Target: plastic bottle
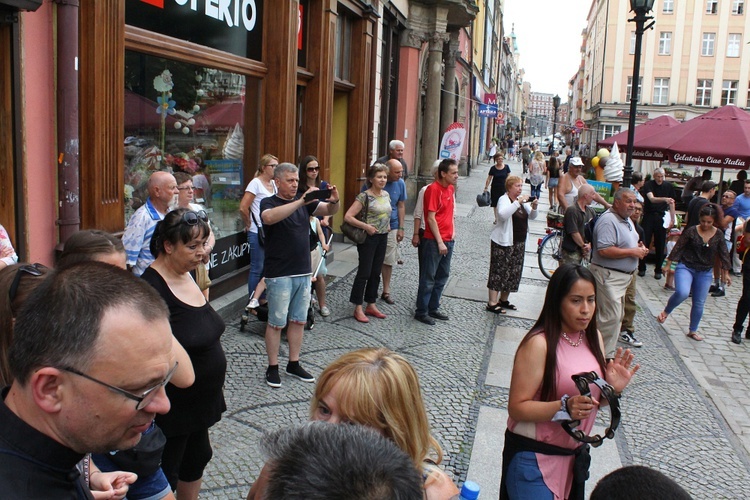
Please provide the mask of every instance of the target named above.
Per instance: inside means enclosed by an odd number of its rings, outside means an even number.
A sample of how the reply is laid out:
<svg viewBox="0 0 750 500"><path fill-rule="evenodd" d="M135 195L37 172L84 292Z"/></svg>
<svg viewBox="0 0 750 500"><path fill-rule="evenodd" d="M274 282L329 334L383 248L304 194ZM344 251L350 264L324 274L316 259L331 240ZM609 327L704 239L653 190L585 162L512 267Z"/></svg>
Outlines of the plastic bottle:
<svg viewBox="0 0 750 500"><path fill-rule="evenodd" d="M465 481L461 489L460 494L455 496L450 499L452 500L478 500L480 493L480 486L476 482L470 481Z"/></svg>

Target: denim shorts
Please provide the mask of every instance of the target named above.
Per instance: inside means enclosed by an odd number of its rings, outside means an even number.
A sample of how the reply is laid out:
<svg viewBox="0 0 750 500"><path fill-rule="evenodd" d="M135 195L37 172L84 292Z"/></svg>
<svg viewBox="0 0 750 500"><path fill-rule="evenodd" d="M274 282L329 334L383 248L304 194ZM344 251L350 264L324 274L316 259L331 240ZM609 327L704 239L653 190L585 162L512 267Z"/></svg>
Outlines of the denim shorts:
<svg viewBox="0 0 750 500"><path fill-rule="evenodd" d="M544 482L540 469L539 469L535 452L523 451L515 454L508 467L506 475L506 485L509 496L511 500L531 499L548 500L553 500L554 496Z"/></svg>
<svg viewBox="0 0 750 500"><path fill-rule="evenodd" d="M287 317L290 322L306 324L308 309L310 305L310 298L311 278L309 274L304 276L271 278L266 278L268 304L269 308L268 325L278 329L283 328L287 323Z"/></svg>

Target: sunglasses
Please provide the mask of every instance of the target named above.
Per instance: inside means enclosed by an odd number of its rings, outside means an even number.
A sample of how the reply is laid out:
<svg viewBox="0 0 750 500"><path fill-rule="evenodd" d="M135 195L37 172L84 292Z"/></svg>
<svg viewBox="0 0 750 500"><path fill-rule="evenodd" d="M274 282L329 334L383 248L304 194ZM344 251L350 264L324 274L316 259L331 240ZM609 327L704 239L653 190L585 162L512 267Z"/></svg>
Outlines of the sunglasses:
<svg viewBox="0 0 750 500"><path fill-rule="evenodd" d="M32 264L23 265L18 268L16 274L9 290L9 299L11 304L13 303L16 297L21 280L21 278L24 274L28 274L32 276L38 277L42 275L46 269L46 267L37 263Z"/></svg>
<svg viewBox="0 0 750 500"><path fill-rule="evenodd" d="M108 388L112 391L136 402L136 411L140 410L146 407L155 397L158 393L159 389L167 385L171 379L178 366L178 361L174 365L169 371L164 380L153 387L146 390L141 395L137 395L130 392L97 379L75 369L70 367L61 367L59 369L79 376Z"/></svg>
<svg viewBox="0 0 750 500"><path fill-rule="evenodd" d="M307 167L306 171L319 171L320 169L320 167Z"/></svg>
<svg viewBox="0 0 750 500"><path fill-rule="evenodd" d="M188 211L183 214L181 221L188 225L192 226L198 224L200 219L204 222L208 222L208 216L204 210L197 211Z"/></svg>

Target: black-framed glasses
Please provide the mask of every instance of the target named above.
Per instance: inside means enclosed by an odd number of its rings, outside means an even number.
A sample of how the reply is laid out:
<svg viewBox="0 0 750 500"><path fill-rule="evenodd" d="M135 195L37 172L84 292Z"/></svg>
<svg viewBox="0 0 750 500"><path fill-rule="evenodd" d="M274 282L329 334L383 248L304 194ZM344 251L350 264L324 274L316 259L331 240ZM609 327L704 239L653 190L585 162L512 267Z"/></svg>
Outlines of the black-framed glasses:
<svg viewBox="0 0 750 500"><path fill-rule="evenodd" d="M136 402L136 411L140 410L146 407L155 397L159 389L166 386L170 381L178 366L178 362L175 362L174 366L170 369L163 381L153 387L146 390L140 396L92 377L82 372L70 367L60 367L59 369L82 377L108 388L112 391Z"/></svg>
<svg viewBox="0 0 750 500"><path fill-rule="evenodd" d="M24 274L28 274L32 276L38 277L42 275L46 267L37 263L20 266L17 270L9 291L9 298L11 305L16 297L21 280L21 278Z"/></svg>
<svg viewBox="0 0 750 500"><path fill-rule="evenodd" d="M188 211L184 213L182 217L182 221L188 225L197 225L199 220L199 219L205 222L208 222L208 218L207 213L203 210L196 211Z"/></svg>

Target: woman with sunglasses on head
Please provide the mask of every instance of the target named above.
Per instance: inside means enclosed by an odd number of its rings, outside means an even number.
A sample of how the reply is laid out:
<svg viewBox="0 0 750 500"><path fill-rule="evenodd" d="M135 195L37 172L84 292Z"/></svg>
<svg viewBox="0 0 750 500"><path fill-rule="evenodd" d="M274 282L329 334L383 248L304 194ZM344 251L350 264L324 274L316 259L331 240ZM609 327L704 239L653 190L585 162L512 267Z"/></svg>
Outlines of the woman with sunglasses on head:
<svg viewBox="0 0 750 500"><path fill-rule="evenodd" d="M515 354L508 403L508 418L504 449L500 499L584 499L583 484L574 484L575 453L582 445L563 429L561 422L579 420L578 429L588 436L594 424L598 407L601 403L601 390L592 384L590 396L581 395L571 377L582 372L594 372L612 386L616 394L621 394L639 368L630 350L618 349L613 360L605 365L603 339L596 326L595 312L596 283L592 273L581 265L565 264L556 270L549 282L543 307L538 320L522 340Z"/></svg>
<svg viewBox="0 0 750 500"><path fill-rule="evenodd" d="M323 190L328 189L328 183L320 178L320 166L316 156L308 155L302 159L298 167L300 181L298 187L298 194L301 196L309 189L313 187ZM315 291L318 302L319 311L322 316L326 317L330 315L330 310L326 304L326 283L324 277L320 276L321 279L316 279L313 283L313 287ZM323 217L318 217L319 223L323 231L324 238L327 242L328 237L331 232L331 216L325 216ZM315 251L317 247L317 229L311 229L311 251ZM317 262L320 261L319 255Z"/></svg>
<svg viewBox="0 0 750 500"><path fill-rule="evenodd" d="M256 308L264 298L255 293L262 278L265 255L264 249L259 238L259 233L263 225L260 215L260 202L265 198L274 195L277 190L273 181L274 171L279 163L278 158L270 154L265 154L260 160L255 177L248 185L241 201L239 210L247 235L251 259L248 280L248 294L253 296L253 301L258 301L250 307Z"/></svg>
<svg viewBox="0 0 750 500"><path fill-rule="evenodd" d="M171 403L171 410L167 415L157 415L156 422L167 438L162 460L162 467L173 489L177 489L177 497L181 499L198 499L203 472L212 455L208 431L221 417L226 408L223 392L227 361L220 340L225 328L224 322L205 298L189 272L203 264L203 257L208 250L207 241L210 231L205 213L180 208L168 213L157 225L151 241L151 250L156 259L141 277L157 290L169 307L172 332L189 355L195 372L195 381L190 388L181 389L169 384L166 389Z"/></svg>
<svg viewBox="0 0 750 500"><path fill-rule="evenodd" d="M717 255L721 263L722 280L729 286L731 285L731 264L723 232L723 210L713 203L707 203L698 212L699 224L685 229L664 263L664 272L671 267L672 260L678 262L675 272L675 290L669 299L665 308L657 317L657 322L664 323L670 313L692 293L692 300L688 338L697 341L703 341L702 336L697 332L703 314L703 310L713 276L713 268Z"/></svg>
<svg viewBox="0 0 750 500"><path fill-rule="evenodd" d="M369 427L391 440L412 459L413 464L423 477L424 496L425 500L446 500L457 498L458 490L451 479L439 466L443 458L442 448L431 432L418 377L414 367L402 356L385 348L365 348L344 354L327 366L318 379L310 408L310 420L327 422L333 424L354 424ZM265 466L246 499L251 500L263 498L268 471Z"/></svg>

